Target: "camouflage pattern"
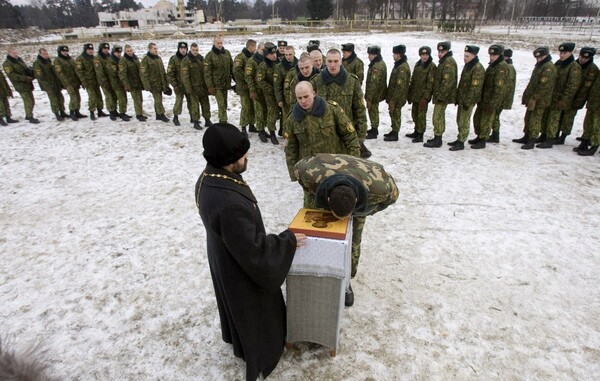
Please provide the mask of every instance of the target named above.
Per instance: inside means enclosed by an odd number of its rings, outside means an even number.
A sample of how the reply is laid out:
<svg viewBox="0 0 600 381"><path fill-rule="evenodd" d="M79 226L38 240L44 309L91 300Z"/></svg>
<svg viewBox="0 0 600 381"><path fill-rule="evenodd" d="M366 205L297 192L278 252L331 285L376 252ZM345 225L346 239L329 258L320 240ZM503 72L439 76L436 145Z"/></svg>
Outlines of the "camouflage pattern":
<svg viewBox="0 0 600 381"><path fill-rule="evenodd" d="M480 139L487 140L490 134L497 116L501 110L504 102L506 98L506 94L508 89L509 69L502 55L497 60L490 64L485 71L485 77L482 91L481 100L478 104L474 119L474 124L475 132Z"/></svg>
<svg viewBox="0 0 600 381"><path fill-rule="evenodd" d="M582 71L582 80L580 86L575 95L573 100L572 107L564 112L562 122L560 127L563 134L568 135L571 133L577 111L583 108L587 100L591 88L599 74L599 70L596 64L595 64L591 58L585 65L581 65ZM584 134L585 136L586 125L584 120Z"/></svg>
<svg viewBox="0 0 600 381"><path fill-rule="evenodd" d="M322 153L342 153L360 157L360 145L353 125L340 106L335 102L326 102L320 97L315 97L315 105L310 113L304 111L297 103L285 123L284 136L287 142L285 149L286 161L290 177L294 181L298 180L293 171L295 165L300 159ZM316 115L318 102L323 103L324 113L320 116ZM303 115L301 120L298 116Z"/></svg>
<svg viewBox="0 0 600 381"><path fill-rule="evenodd" d="M445 115L447 105L455 103L456 99L457 83L457 65L452 55L452 51L448 51L445 56L440 59L435 75L434 87L432 96L434 104L433 118L434 134L441 137L445 131L446 126Z"/></svg>
<svg viewBox="0 0 600 381"><path fill-rule="evenodd" d="M261 88L258 84L257 77L259 66L264 60L264 57L256 51L251 58L247 60L245 71L245 82L248 87L249 95L255 94L255 98L252 100L257 130L263 130L266 125L266 120L267 108L265 98Z"/></svg>
<svg viewBox="0 0 600 381"><path fill-rule="evenodd" d="M526 113L524 131L527 136L534 139L537 138L542 129L542 125L546 112L552 101L552 95L556 81L557 73L556 67L551 60L551 56L547 56L544 60L536 64L528 84L522 96L522 104L526 105L530 104Z"/></svg>
<svg viewBox="0 0 600 381"><path fill-rule="evenodd" d="M208 97L208 90L204 80L204 58L199 54L196 56L190 53L181 62L181 83L186 94L189 94L191 102L189 104L192 121L200 121L200 113L199 104L202 108L202 115L206 120L210 119L210 105Z"/></svg>
<svg viewBox="0 0 600 381"><path fill-rule="evenodd" d="M236 92L240 97L241 104L240 119L240 126L245 127L256 122L254 107L253 102L249 95L249 90L245 78L245 69L248 61L252 54L246 47L235 58L233 66L233 73L236 84Z"/></svg>
<svg viewBox="0 0 600 381"><path fill-rule="evenodd" d="M397 132L400 130L401 118L401 110L408 98L411 73L409 64L408 64L405 56L395 62L394 67L391 73L387 90L386 100L389 106L389 110L391 121L391 126L392 130Z"/></svg>
<svg viewBox="0 0 600 381"><path fill-rule="evenodd" d="M20 57L17 59L7 56L7 58L3 64L3 69L15 89L19 94L23 100L26 116L27 117L33 117L33 109L35 105L35 101L33 95L33 86L34 74L32 69L28 67Z"/></svg>
<svg viewBox="0 0 600 381"><path fill-rule="evenodd" d="M347 59L342 59L342 64L346 70L350 73L355 75L359 81L361 87L364 80L364 63L361 59L356 56L356 53L354 53Z"/></svg>
<svg viewBox="0 0 600 381"><path fill-rule="evenodd" d="M227 99L228 91L231 87L231 80L233 76L233 61L230 52L223 48L219 50L214 46L204 59L204 73L206 85L210 89L214 89L218 107L218 116L219 122L227 122Z"/></svg>
<svg viewBox="0 0 600 381"><path fill-rule="evenodd" d="M169 88L163 61L158 55L154 55L148 52L141 61L140 66L140 76L145 90L149 91L152 93L154 101L154 110L157 115L161 115L165 113L162 97L163 92Z"/></svg>
<svg viewBox="0 0 600 381"><path fill-rule="evenodd" d="M256 76L256 82L263 92L266 108L266 126L269 131L275 131L278 111L278 106L275 94L275 89L274 85L276 80L275 67L278 61L270 61L266 56L263 62L258 66L258 70Z"/></svg>
<svg viewBox="0 0 600 381"><path fill-rule="evenodd" d="M120 59L112 53L106 66L106 73L108 80L109 78L110 85L115 94L116 100L117 105L118 103L118 113L127 113L127 96L122 83L119 77L119 63Z"/></svg>
<svg viewBox="0 0 600 381"><path fill-rule="evenodd" d="M136 116L143 115L143 97L142 95L143 85L140 73L140 61L136 55L130 56L124 53L119 62L119 77L125 91L130 92L134 103L134 108Z"/></svg>
<svg viewBox="0 0 600 381"><path fill-rule="evenodd" d="M430 57L427 62L417 61L414 67L408 91L408 101L412 103L412 108L411 113L412 119L415 125L415 130L420 133L424 133L426 130L426 117L429 103L432 97L437 67ZM423 108L419 103L425 103ZM427 102L422 102L423 99Z"/></svg>
<svg viewBox="0 0 600 381"><path fill-rule="evenodd" d="M98 83L94 66L94 57L84 52L76 58L76 72L82 84L88 95L88 108L90 112L94 112L103 108L103 100Z"/></svg>
<svg viewBox="0 0 600 381"><path fill-rule="evenodd" d="M12 116L9 103L8 98L13 96L12 91L2 71L0 71L0 118L3 118Z"/></svg>
<svg viewBox="0 0 600 381"><path fill-rule="evenodd" d="M323 76L328 74L327 69L312 78L311 82L317 94L328 101L335 101L341 108L354 125L359 139L364 140L366 136L367 127L366 116L366 109L359 79L353 74L347 72L342 66L341 70L338 76L346 74L346 80L341 85L334 81L326 83Z"/></svg>
<svg viewBox="0 0 600 381"><path fill-rule="evenodd" d="M54 67L50 59L46 59L38 55L33 64L33 68L36 78L41 89L46 92L50 102L52 112L56 114L57 113L65 111L64 102L64 97L61 91L62 87L60 80L57 75Z"/></svg>
<svg viewBox="0 0 600 381"><path fill-rule="evenodd" d="M288 73L292 72L292 73L296 72L295 67L299 59L295 59L293 64L283 58L280 64L275 66L274 83L275 97L278 105L281 102L283 106L281 107L282 111L282 120L284 120L291 110L291 106L295 105L295 101L290 104L287 99L285 95L285 91L289 88L289 81L286 88L286 81Z"/></svg>
<svg viewBox="0 0 600 381"><path fill-rule="evenodd" d="M508 72L507 87L504 100L501 108L496 113L494 118L492 130L496 133L499 133L500 127L500 115L503 110L507 109L511 109L513 104L516 84L516 71L512 63L512 58L505 61L507 64Z"/></svg>
<svg viewBox="0 0 600 381"><path fill-rule="evenodd" d="M573 56L564 61L557 61L555 65L557 69L557 77L552 98L552 104L549 110L548 115L545 132L548 136L553 138L561 130L570 132L572 128L572 120L575 115L572 111L573 100L581 84L582 76L582 70L580 65L575 61ZM571 124L569 125L569 120L571 120Z"/></svg>
<svg viewBox="0 0 600 381"><path fill-rule="evenodd" d="M587 109L584 123L587 127L587 129L583 131L587 132L587 136L583 136L584 139L589 139L592 146L600 145L600 77L597 77L589 93L586 107Z"/></svg>
<svg viewBox="0 0 600 381"><path fill-rule="evenodd" d="M59 53L57 57L53 61L54 67L63 87L67 90L70 99L69 106L69 111L75 111L80 109L80 104L81 100L79 90L81 82L76 72L76 65L74 60L69 55L65 56Z"/></svg>
<svg viewBox="0 0 600 381"><path fill-rule="evenodd" d="M370 124L373 129L378 129L379 125L379 103L386 99L387 87L387 67L385 63L382 59L381 55L378 55L369 65L366 82L365 98L367 105Z"/></svg>
<svg viewBox="0 0 600 381"><path fill-rule="evenodd" d="M111 58L110 54L104 54L103 52L99 52L94 58L94 67L98 83L100 86L104 95L105 100L108 111L113 112L116 110L116 102L117 98L116 93L113 89L108 76L107 70L109 63L110 65Z"/></svg>
<svg viewBox="0 0 600 381"><path fill-rule="evenodd" d="M295 94L295 87L300 81L305 80L312 82L312 79L320 73L317 70L313 68L310 78L304 78L300 72L296 69L291 70L288 72L284 81L284 86L283 91L286 103L290 108L290 112L297 101ZM285 116L286 116L290 113L288 112Z"/></svg>
<svg viewBox="0 0 600 381"><path fill-rule="evenodd" d="M351 277L355 277L360 257L360 249L366 216L372 215L385 209L390 205L394 204L398 198L399 194L397 186L394 180L381 165L371 161L347 155L323 153L302 159L294 166L294 173L305 193L311 196L305 201L304 208L315 208L315 200L314 196L321 181L334 174L342 174L350 176L362 182L367 191L367 205L365 214L353 214L352 259Z"/></svg>
<svg viewBox="0 0 600 381"><path fill-rule="evenodd" d="M182 111L184 96L191 116L191 97L186 91L182 82L181 73L181 69L182 61L187 57L182 55L178 52L169 59L166 74L168 83L172 86L175 96L175 100L173 108L173 115L181 115Z"/></svg>

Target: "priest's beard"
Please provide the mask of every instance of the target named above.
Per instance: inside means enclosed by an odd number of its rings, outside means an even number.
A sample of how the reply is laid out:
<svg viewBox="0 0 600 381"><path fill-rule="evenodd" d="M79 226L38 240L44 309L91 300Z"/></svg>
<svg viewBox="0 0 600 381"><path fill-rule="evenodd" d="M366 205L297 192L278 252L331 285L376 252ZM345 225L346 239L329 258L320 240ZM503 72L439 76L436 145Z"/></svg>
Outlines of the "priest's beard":
<svg viewBox="0 0 600 381"><path fill-rule="evenodd" d="M244 163L240 163L239 161L235 163L234 164L232 168L232 172L237 174L241 174L246 171L247 167L248 160L246 157L243 162Z"/></svg>

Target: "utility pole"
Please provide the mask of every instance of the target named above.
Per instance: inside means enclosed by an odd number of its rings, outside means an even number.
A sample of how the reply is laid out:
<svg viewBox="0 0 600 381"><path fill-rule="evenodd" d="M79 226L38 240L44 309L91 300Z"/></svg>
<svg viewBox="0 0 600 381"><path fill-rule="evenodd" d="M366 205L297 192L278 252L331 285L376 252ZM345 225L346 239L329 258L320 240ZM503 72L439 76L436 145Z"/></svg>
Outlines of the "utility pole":
<svg viewBox="0 0 600 381"><path fill-rule="evenodd" d="M516 0L513 0L513 5L512 9L511 18L510 24L508 30L508 35L510 35L511 28L513 23L514 16L516 3Z"/></svg>

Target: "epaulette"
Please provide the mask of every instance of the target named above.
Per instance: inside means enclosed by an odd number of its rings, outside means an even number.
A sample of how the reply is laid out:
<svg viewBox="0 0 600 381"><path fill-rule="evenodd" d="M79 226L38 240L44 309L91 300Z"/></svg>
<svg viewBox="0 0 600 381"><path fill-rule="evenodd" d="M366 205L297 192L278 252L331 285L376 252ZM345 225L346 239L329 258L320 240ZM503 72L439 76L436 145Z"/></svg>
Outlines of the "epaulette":
<svg viewBox="0 0 600 381"><path fill-rule="evenodd" d="M352 73L349 72L350 76L354 77L355 79L360 80L358 76L356 74Z"/></svg>
<svg viewBox="0 0 600 381"><path fill-rule="evenodd" d="M327 100L327 104L328 103L334 106L339 107L340 107L338 103L336 101L332 100Z"/></svg>

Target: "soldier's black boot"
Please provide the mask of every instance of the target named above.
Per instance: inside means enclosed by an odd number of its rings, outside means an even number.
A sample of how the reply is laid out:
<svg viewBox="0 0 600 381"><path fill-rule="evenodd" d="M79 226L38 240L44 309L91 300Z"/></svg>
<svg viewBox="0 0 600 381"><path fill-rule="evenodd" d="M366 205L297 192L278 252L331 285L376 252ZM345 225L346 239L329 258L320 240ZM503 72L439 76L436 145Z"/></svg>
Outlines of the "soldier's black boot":
<svg viewBox="0 0 600 381"><path fill-rule="evenodd" d="M573 148L573 151L577 152L583 150L587 150L588 148L591 144L590 140L586 139L581 139L579 146Z"/></svg>
<svg viewBox="0 0 600 381"><path fill-rule="evenodd" d="M591 146L589 149L585 150L580 150L578 151L578 155L583 156L593 156L597 151L599 147L598 145L594 145L596 146Z"/></svg>
<svg viewBox="0 0 600 381"><path fill-rule="evenodd" d="M129 121L130 119L130 117L125 113L121 113L117 115L124 121Z"/></svg>
<svg viewBox="0 0 600 381"><path fill-rule="evenodd" d="M137 120L142 121L147 121L147 117L146 117L143 115L138 115L136 116Z"/></svg>
<svg viewBox="0 0 600 381"><path fill-rule="evenodd" d="M405 136L412 139L416 138L419 134L416 130L416 129L411 133L405 134Z"/></svg>
<svg viewBox="0 0 600 381"><path fill-rule="evenodd" d="M535 139L533 139L527 138L527 140L521 147L521 149L528 150L533 149L535 146Z"/></svg>
<svg viewBox="0 0 600 381"><path fill-rule="evenodd" d="M480 141L472 145L471 144L471 149L482 149L486 148L486 140L482 139L480 139Z"/></svg>
<svg viewBox="0 0 600 381"><path fill-rule="evenodd" d="M428 141L423 145L424 147L433 148L438 148L442 146L442 136L437 135L433 137L435 138Z"/></svg>
<svg viewBox="0 0 600 381"><path fill-rule="evenodd" d="M96 120L96 117L93 111L90 111L90 119L92 120Z"/></svg>
<svg viewBox="0 0 600 381"><path fill-rule="evenodd" d="M194 121L194 123L193 128L197 130L202 130L203 128L200 124L200 122L198 121Z"/></svg>
<svg viewBox="0 0 600 381"><path fill-rule="evenodd" d="M205 123L206 127L208 127L213 126L213 124L210 120L209 118L205 118Z"/></svg>
<svg viewBox="0 0 600 381"><path fill-rule="evenodd" d="M450 142L447 143L447 145L452 146L454 146L458 144L459 143L461 143L461 141L457 139L457 140Z"/></svg>
<svg viewBox="0 0 600 381"><path fill-rule="evenodd" d="M75 114L78 119L82 118L86 118L88 116L83 114L82 113L81 115L80 110L75 110Z"/></svg>
<svg viewBox="0 0 600 381"><path fill-rule="evenodd" d="M397 131L392 131L389 133L385 135L387 136L384 136L384 141L397 141L399 140L398 133Z"/></svg>
<svg viewBox="0 0 600 381"><path fill-rule="evenodd" d="M8 124L1 116L0 119L0 126L8 126Z"/></svg>
<svg viewBox="0 0 600 381"><path fill-rule="evenodd" d="M583 136L578 136L580 137L576 137L577 142L578 141L582 141L583 140Z"/></svg>
<svg viewBox="0 0 600 381"><path fill-rule="evenodd" d="M499 143L499 131L493 131L491 135L489 137L487 141L487 143Z"/></svg>
<svg viewBox="0 0 600 381"><path fill-rule="evenodd" d="M248 134L246 126L242 126L242 132L246 138L248 138Z"/></svg>
<svg viewBox="0 0 600 381"><path fill-rule="evenodd" d="M449 148L450 151L455 151L464 150L464 142L458 141L458 140L454 142L452 143L456 143Z"/></svg>
<svg viewBox="0 0 600 381"><path fill-rule="evenodd" d="M535 143L542 143L546 141L547 139L547 135L545 134L540 134L540 135L535 141Z"/></svg>
<svg viewBox="0 0 600 381"><path fill-rule="evenodd" d="M351 307L354 303L354 294L350 282L348 285L348 288L345 293L345 306L347 307Z"/></svg>
<svg viewBox="0 0 600 381"><path fill-rule="evenodd" d="M109 114L110 112L109 116L111 121L116 121L118 116L118 113L115 111L110 111Z"/></svg>
<svg viewBox="0 0 600 381"><path fill-rule="evenodd" d="M66 118L70 116L69 115L65 113L64 109L63 111L62 109L59 113L62 118Z"/></svg>
<svg viewBox="0 0 600 381"><path fill-rule="evenodd" d="M166 116L165 114L159 114L156 116L156 120L160 120L164 122L168 122L170 121Z"/></svg>
<svg viewBox="0 0 600 381"><path fill-rule="evenodd" d="M63 121L64 119L61 115L61 114L57 112L56 114L55 112L56 119L59 121Z"/></svg>
<svg viewBox="0 0 600 381"><path fill-rule="evenodd" d="M547 138L546 140L542 142L537 144L536 147L542 149L548 149L553 147L553 139Z"/></svg>
<svg viewBox="0 0 600 381"><path fill-rule="evenodd" d="M513 142L521 144L525 144L529 142L529 139L527 135L524 135L523 137L516 139L512 139L512 143Z"/></svg>
<svg viewBox="0 0 600 381"><path fill-rule="evenodd" d="M40 122L40 121L32 116L29 116L24 119L28 120L31 124L39 124Z"/></svg>
<svg viewBox="0 0 600 381"><path fill-rule="evenodd" d="M276 135L275 131L271 131L270 134L270 139L272 143L272 144L277 145L279 144L279 142Z"/></svg>
<svg viewBox="0 0 600 381"><path fill-rule="evenodd" d="M367 159L372 156L372 152L365 146L364 142L360 142L360 152L361 158Z"/></svg>
<svg viewBox="0 0 600 381"><path fill-rule="evenodd" d="M173 118L173 122L175 126L180 126L180 121L179 123L178 115L174 115Z"/></svg>
<svg viewBox="0 0 600 381"><path fill-rule="evenodd" d="M75 111L70 111L70 116L71 120L76 121L78 121L78 119L76 115Z"/></svg>
<svg viewBox="0 0 600 381"><path fill-rule="evenodd" d="M258 134L258 136L261 142L266 143L268 140L268 136L263 128Z"/></svg>
<svg viewBox="0 0 600 381"><path fill-rule="evenodd" d="M6 122L10 124L14 123L18 123L20 121L11 118L11 116L7 116L6 118Z"/></svg>
<svg viewBox="0 0 600 381"><path fill-rule="evenodd" d="M558 138L556 140L555 138L554 144L559 145L564 145L566 138L569 135L562 132Z"/></svg>
<svg viewBox="0 0 600 381"><path fill-rule="evenodd" d="M99 108L97 111L97 116L100 117L106 117L110 115L105 113L104 113L102 109Z"/></svg>
<svg viewBox="0 0 600 381"><path fill-rule="evenodd" d="M476 138L468 140L468 143L472 145L475 144L477 144L481 139L478 137L476 137Z"/></svg>
<svg viewBox="0 0 600 381"><path fill-rule="evenodd" d="M419 143L423 142L423 133L421 133L417 132L415 137L412 140L413 143Z"/></svg>
<svg viewBox="0 0 600 381"><path fill-rule="evenodd" d="M254 124L250 124L249 127L248 132L256 132L254 133L258 132L258 131L255 126Z"/></svg>
<svg viewBox="0 0 600 381"><path fill-rule="evenodd" d="M378 129L374 128L372 128L367 131L366 139L376 139L378 135Z"/></svg>

